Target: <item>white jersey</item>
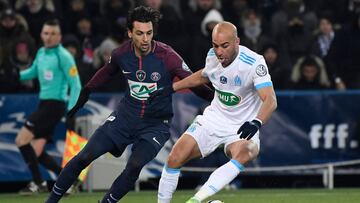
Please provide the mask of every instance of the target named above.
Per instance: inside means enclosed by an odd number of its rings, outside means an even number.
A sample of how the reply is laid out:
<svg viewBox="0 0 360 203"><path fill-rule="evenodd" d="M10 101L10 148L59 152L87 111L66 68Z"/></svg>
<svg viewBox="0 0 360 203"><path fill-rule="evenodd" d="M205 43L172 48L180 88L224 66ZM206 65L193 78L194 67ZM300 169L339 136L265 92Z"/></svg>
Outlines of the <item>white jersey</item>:
<svg viewBox="0 0 360 203"><path fill-rule="evenodd" d="M236 132L241 125L245 122L253 119L256 117L262 103L261 98L258 96L257 89L273 85L264 58L260 55L243 46L239 46L239 52L236 58L230 65L224 68L217 58L213 49L210 49L207 55L205 67L202 72L202 75L210 80L215 90L215 94L210 106L206 107L203 116L217 128L223 129L228 132Z"/></svg>

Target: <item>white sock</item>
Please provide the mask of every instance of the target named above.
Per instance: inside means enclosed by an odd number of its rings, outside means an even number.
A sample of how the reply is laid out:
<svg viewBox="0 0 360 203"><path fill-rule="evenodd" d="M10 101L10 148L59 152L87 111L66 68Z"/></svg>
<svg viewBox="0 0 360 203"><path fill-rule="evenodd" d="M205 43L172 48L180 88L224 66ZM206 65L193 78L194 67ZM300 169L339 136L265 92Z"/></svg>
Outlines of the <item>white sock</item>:
<svg viewBox="0 0 360 203"><path fill-rule="evenodd" d="M158 203L170 203L172 196L176 189L178 182L178 181L180 174L180 169L170 168L165 165L162 171L161 179L160 180L158 190Z"/></svg>
<svg viewBox="0 0 360 203"><path fill-rule="evenodd" d="M194 198L201 201L205 200L205 199L219 191L226 185L230 183L234 178L236 178L239 173L244 170L244 166L237 161L238 160L231 159L231 160L214 171L210 176L208 180L200 189L195 195Z"/></svg>

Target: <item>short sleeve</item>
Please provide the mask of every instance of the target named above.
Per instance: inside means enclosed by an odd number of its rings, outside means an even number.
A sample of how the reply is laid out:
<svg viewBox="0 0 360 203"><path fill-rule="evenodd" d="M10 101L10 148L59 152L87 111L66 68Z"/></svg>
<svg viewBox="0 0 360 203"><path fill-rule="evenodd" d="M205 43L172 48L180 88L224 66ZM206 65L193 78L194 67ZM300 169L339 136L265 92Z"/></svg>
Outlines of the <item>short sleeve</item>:
<svg viewBox="0 0 360 203"><path fill-rule="evenodd" d="M269 73L268 68L265 61L263 57L261 56L256 62L253 66L254 67L252 71L253 82L256 89L260 89L264 87L273 86L271 79L271 77Z"/></svg>
<svg viewBox="0 0 360 203"><path fill-rule="evenodd" d="M205 67L202 72L202 76L208 78L209 78L209 72L211 67L213 67L214 60L215 54L214 50L213 49L212 47L208 52L207 55L205 65Z"/></svg>

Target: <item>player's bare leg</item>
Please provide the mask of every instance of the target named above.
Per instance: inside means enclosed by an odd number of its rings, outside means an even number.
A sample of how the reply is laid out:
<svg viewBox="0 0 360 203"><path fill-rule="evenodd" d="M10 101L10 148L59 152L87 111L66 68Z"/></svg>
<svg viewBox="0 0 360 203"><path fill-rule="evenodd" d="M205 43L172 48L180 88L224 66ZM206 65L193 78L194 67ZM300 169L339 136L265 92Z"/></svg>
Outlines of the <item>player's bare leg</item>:
<svg viewBox="0 0 360 203"><path fill-rule="evenodd" d="M226 151L227 155L231 158L231 160L214 171L210 176L208 180L200 189L195 195L195 196L188 201L188 203L193 202L200 202L219 191L226 185L230 183L240 172L244 170L244 165L258 156L259 150L258 146L250 140L241 140L233 143L227 146Z"/></svg>
<svg viewBox="0 0 360 203"><path fill-rule="evenodd" d="M167 162L163 169L162 175L159 183L158 196L158 203L168 203L171 201L172 195L175 191L177 186L178 180L180 173L180 167L188 161L194 158L202 156L201 154L197 143L193 137L187 134L183 134L178 141L177 141L169 155Z"/></svg>

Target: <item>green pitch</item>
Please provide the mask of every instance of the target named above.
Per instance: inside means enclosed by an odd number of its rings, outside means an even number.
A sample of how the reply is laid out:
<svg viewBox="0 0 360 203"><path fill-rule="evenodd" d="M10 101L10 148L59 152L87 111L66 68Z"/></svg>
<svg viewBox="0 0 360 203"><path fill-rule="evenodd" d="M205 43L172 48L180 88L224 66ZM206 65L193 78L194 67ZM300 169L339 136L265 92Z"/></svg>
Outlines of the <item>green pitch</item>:
<svg viewBox="0 0 360 203"><path fill-rule="evenodd" d="M358 189L336 189L332 190L322 189L249 189L243 189L236 191L222 191L210 199L218 199L223 201L226 203L360 203L360 188ZM47 195L43 194L34 196L20 196L16 194L0 194L0 203L43 203ZM124 203L156 203L156 191L145 191L140 193L131 192L119 202ZM104 193L100 192L95 192L93 193L79 193L62 199L61 203L97 203ZM194 194L194 191L179 191L175 193L172 203L183 203Z"/></svg>

